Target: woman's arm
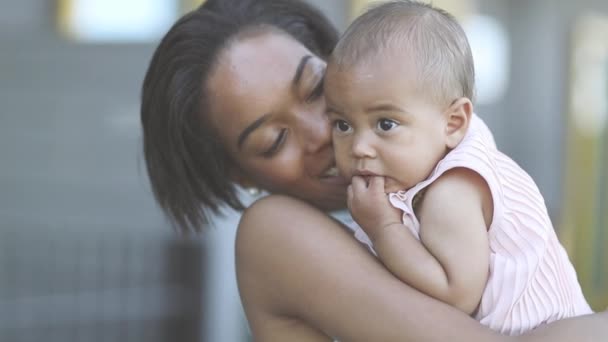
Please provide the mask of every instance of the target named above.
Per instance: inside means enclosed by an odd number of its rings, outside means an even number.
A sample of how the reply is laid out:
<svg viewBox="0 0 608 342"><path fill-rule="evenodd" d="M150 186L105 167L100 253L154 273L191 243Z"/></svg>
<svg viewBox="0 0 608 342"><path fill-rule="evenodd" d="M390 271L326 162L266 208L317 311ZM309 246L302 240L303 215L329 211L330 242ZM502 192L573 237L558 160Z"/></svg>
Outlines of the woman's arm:
<svg viewBox="0 0 608 342"><path fill-rule="evenodd" d="M525 335L520 337L520 342L540 342L559 341L596 342L608 340L608 310L604 312L571 318L558 321L538 328Z"/></svg>
<svg viewBox="0 0 608 342"><path fill-rule="evenodd" d="M521 341L527 342L554 341L603 341L608 334L608 315L604 313L560 321L521 337L507 337L496 334L458 310L413 289L393 276L342 227L325 214L300 201L282 196L273 195L257 202L245 212L240 224L236 244L236 265L240 293L255 341L329 341L331 336L342 341Z"/></svg>
<svg viewBox="0 0 608 342"><path fill-rule="evenodd" d="M282 196L271 196L257 202L245 212L240 224L236 244L236 265L240 292L248 319L256 341L288 340L293 341L327 341L329 336L344 341L501 341L505 338L484 327L460 311L423 294L404 284L390 273L343 228L325 214L302 202Z"/></svg>

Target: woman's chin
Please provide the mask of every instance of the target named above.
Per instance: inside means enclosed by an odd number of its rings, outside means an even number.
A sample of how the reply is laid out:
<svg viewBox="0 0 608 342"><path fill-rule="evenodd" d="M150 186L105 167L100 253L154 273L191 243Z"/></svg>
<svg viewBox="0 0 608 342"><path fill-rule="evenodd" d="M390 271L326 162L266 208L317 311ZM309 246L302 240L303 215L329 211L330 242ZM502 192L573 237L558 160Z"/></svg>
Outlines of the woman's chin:
<svg viewBox="0 0 608 342"><path fill-rule="evenodd" d="M343 187L346 191L346 187L350 184L350 180L341 176L337 175L335 176L325 177L319 178L320 183L326 186L331 187Z"/></svg>

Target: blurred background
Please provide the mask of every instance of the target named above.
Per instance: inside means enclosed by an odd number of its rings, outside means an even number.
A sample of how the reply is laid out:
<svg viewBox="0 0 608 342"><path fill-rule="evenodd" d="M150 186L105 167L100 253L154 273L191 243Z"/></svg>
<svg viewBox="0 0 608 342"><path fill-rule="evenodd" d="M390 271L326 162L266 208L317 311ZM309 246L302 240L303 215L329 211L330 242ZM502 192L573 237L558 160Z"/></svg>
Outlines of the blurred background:
<svg viewBox="0 0 608 342"><path fill-rule="evenodd" d="M0 0L0 341L250 341L234 278L233 242L238 214L226 209L209 234L192 239L177 238L152 198L142 157L139 112L140 87L147 64L160 37L179 16L203 2L195 0ZM493 130L499 147L524 167L537 182L559 235L574 263L588 300L597 311L608 306L608 44L608 2L601 0L445 0L432 2L456 15L469 34L478 73L477 112ZM309 0L326 13L341 31L371 1Z"/></svg>

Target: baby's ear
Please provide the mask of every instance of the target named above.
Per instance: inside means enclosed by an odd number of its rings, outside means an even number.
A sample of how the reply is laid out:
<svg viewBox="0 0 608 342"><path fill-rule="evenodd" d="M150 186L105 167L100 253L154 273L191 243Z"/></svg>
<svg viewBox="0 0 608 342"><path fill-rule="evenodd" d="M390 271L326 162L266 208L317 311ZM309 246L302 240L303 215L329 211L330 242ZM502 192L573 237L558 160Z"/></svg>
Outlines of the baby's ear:
<svg viewBox="0 0 608 342"><path fill-rule="evenodd" d="M456 99L445 112L446 118L446 146L451 149L456 147L462 140L467 132L473 111L473 106L471 100L465 97Z"/></svg>

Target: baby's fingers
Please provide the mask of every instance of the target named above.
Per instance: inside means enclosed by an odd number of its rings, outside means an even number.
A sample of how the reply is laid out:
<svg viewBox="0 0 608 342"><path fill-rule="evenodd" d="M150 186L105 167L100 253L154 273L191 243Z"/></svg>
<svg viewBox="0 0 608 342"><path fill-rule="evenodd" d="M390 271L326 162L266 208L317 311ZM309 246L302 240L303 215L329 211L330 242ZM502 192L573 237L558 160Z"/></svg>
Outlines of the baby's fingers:
<svg viewBox="0 0 608 342"><path fill-rule="evenodd" d="M384 185L385 181L384 177L380 176L375 176L370 178L369 189L374 193L380 193L384 194Z"/></svg>
<svg viewBox="0 0 608 342"><path fill-rule="evenodd" d="M352 210L353 194L352 184L347 187L347 206L348 210L352 212Z"/></svg>
<svg viewBox="0 0 608 342"><path fill-rule="evenodd" d="M351 185L354 195L356 195L366 190L367 188L366 180L363 177L359 176L353 176L351 181Z"/></svg>

